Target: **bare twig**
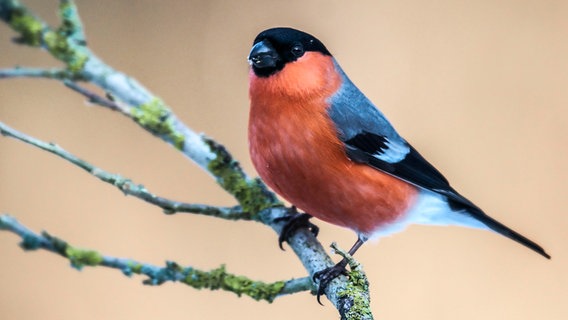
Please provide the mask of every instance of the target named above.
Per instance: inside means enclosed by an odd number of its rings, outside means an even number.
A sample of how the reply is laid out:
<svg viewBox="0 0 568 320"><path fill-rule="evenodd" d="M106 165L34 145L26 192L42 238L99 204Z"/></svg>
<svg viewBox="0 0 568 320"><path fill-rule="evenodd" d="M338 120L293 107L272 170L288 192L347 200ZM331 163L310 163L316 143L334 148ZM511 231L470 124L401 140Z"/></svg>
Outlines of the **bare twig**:
<svg viewBox="0 0 568 320"><path fill-rule="evenodd" d="M237 220L241 219L248 220L252 219L251 214L242 211L239 206L231 207L219 207L200 204L192 204L170 200L150 193L145 187L119 175L110 173L87 162L70 153L54 143L48 143L37 139L20 132L0 122L0 134L9 137L16 139L54 154L67 161L81 168L102 181L114 185L125 194L133 196L155 205L163 209L165 213L170 214L181 212L194 213L232 220Z"/></svg>
<svg viewBox="0 0 568 320"><path fill-rule="evenodd" d="M4 69L0 69L0 79L11 78L25 77L30 78L39 78L58 79L58 80L67 78L70 76L68 71L64 69L56 68L48 68L50 69L38 68L15 67L15 68Z"/></svg>
<svg viewBox="0 0 568 320"><path fill-rule="evenodd" d="M114 111L118 111L128 115L131 109L129 106L118 103L111 99L102 97L91 91L85 88L80 86L75 82L68 80L63 80L64 85L82 95L86 97L89 102L108 108Z"/></svg>

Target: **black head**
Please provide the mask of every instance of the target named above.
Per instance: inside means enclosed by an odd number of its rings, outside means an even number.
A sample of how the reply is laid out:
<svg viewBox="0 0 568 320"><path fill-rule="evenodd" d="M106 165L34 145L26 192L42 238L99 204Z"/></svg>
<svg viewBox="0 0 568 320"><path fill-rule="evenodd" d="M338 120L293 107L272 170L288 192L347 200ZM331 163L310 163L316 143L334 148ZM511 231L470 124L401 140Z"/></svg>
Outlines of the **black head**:
<svg viewBox="0 0 568 320"><path fill-rule="evenodd" d="M255 74L260 77L267 77L283 69L287 63L295 61L309 51L319 52L325 55L332 55L318 39L309 34L295 29L281 27L266 30L260 33L255 39L250 53L248 59Z"/></svg>

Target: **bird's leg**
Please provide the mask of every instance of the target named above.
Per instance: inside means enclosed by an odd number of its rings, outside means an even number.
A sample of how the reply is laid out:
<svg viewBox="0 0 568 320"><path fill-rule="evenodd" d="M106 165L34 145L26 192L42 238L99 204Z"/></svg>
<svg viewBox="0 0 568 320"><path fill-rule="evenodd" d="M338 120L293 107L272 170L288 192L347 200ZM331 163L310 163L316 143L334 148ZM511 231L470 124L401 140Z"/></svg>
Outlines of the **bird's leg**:
<svg viewBox="0 0 568 320"><path fill-rule="evenodd" d="M317 294L317 300L320 305L322 305L320 298L325 292L326 287L328 286L331 281L340 275L347 275L346 267L348 263L348 259L344 258L339 262L333 266L314 273L313 280L318 281L319 283ZM355 243L347 253L351 256L364 244L365 240L358 238Z"/></svg>
<svg viewBox="0 0 568 320"><path fill-rule="evenodd" d="M306 228L312 232L316 237L319 232L319 227L309 221L313 217L307 213L299 213L296 207L292 206L288 212L288 215L275 219L275 222L286 221L286 223L283 228L279 235L279 239L278 240L280 249L284 250L283 247L283 243L289 239L298 229L302 228Z"/></svg>

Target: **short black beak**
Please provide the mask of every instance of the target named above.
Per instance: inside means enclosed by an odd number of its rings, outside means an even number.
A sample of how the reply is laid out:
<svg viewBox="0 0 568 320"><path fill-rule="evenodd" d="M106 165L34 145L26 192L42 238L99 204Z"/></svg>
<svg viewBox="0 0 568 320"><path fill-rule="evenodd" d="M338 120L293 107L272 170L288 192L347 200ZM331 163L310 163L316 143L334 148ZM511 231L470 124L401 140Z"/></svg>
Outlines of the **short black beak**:
<svg viewBox="0 0 568 320"><path fill-rule="evenodd" d="M248 57L249 63L256 68L264 68L275 67L279 59L278 55L276 51L271 44L267 41L260 41L253 46L250 53Z"/></svg>

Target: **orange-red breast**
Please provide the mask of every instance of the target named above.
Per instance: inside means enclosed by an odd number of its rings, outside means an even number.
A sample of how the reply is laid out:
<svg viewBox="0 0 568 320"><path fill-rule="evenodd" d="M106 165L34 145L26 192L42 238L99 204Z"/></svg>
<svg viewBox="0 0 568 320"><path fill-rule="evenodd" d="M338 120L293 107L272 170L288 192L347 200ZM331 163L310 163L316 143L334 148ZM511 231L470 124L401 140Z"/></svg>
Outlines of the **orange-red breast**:
<svg viewBox="0 0 568 320"><path fill-rule="evenodd" d="M367 239L399 231L409 224L455 225L492 230L518 242L546 257L551 258L540 246L487 215L479 208L452 188L445 177L419 154L406 140L401 137L383 115L350 80L324 45L312 35L290 28L273 28L261 32L256 38L249 56L251 66L249 95L251 101L248 136L252 161L262 179L276 192L294 205L321 220L351 229L357 233L359 239L350 252L354 253ZM329 278L336 276L346 266L343 260L343 264Z"/></svg>

